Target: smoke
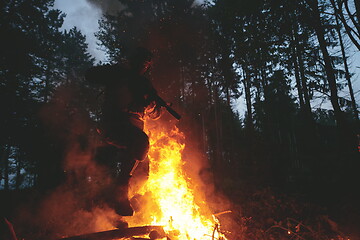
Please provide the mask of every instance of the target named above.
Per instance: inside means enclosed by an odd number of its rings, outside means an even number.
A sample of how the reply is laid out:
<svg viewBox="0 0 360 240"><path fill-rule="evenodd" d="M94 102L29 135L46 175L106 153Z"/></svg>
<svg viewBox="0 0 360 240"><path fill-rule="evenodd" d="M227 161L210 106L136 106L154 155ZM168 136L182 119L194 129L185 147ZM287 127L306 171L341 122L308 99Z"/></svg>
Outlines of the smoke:
<svg viewBox="0 0 360 240"><path fill-rule="evenodd" d="M117 15L115 14L120 11L121 11L126 8L125 7L119 0L87 0L89 3L96 7L97 7L102 10L103 14Z"/></svg>
<svg viewBox="0 0 360 240"><path fill-rule="evenodd" d="M58 87L52 98L51 102L44 106L40 114L48 130L54 138L60 139L58 142L63 150L62 169L65 174L65 179L55 190L51 190L46 193L31 192L28 201L18 209L14 223L18 235L31 239L55 239L63 237L108 230L121 223L121 218L100 198L104 188L112 182L105 169L97 164L94 160L94 152L99 143L93 131L94 125L83 105L85 100L83 87L78 87L74 84L69 84ZM48 159L49 163L54 159Z"/></svg>

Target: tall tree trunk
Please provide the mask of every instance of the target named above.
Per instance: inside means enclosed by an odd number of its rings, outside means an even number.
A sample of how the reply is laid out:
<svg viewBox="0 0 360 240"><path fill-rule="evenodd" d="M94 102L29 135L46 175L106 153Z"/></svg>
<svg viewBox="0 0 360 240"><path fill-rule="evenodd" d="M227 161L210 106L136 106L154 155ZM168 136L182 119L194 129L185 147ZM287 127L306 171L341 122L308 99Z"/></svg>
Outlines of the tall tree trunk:
<svg viewBox="0 0 360 240"><path fill-rule="evenodd" d="M298 30L299 32L298 20L299 22L298 15L298 11L297 9L293 9L294 13L294 21L292 21L292 31L291 29L292 37L292 49L291 49L294 66L295 75L297 91L298 91L300 107L301 111L306 118L308 118L305 116L311 116L311 112L309 94L308 94L306 82L304 68L304 64L301 56L302 52L300 49L299 37Z"/></svg>
<svg viewBox="0 0 360 240"><path fill-rule="evenodd" d="M181 63L180 62L179 79L179 89L180 93L179 100L180 101L179 104L179 106L181 102L184 103L185 103L185 82L186 82L185 78L184 74L185 76L185 69L184 69L185 67L181 65Z"/></svg>
<svg viewBox="0 0 360 240"><path fill-rule="evenodd" d="M263 87L263 93L264 99L266 102L268 95L267 97L268 93L268 90L267 92L268 86L268 84L266 74L266 67L263 65L260 69L261 76L260 80L261 78L262 89Z"/></svg>
<svg viewBox="0 0 360 240"><path fill-rule="evenodd" d="M207 110L205 109L204 108L201 112L201 118L202 134L202 141L203 153L204 153L208 152L207 135L205 121L205 116L207 116Z"/></svg>
<svg viewBox="0 0 360 240"><path fill-rule="evenodd" d="M50 68L51 61L49 60L48 59L48 63L45 74L45 83L43 97L43 102L46 103L49 101L51 89L50 88L50 83L51 79Z"/></svg>
<svg viewBox="0 0 360 240"><path fill-rule="evenodd" d="M293 38L292 51L292 57L294 65L294 72L296 83L296 87L297 89L300 106L300 109L304 109L304 103L302 87L301 83L300 74L297 58L297 56L295 48L295 41Z"/></svg>
<svg viewBox="0 0 360 240"><path fill-rule="evenodd" d="M345 120L338 101L338 95L334 70L332 66L332 62L328 51L326 42L325 37L325 31L321 21L320 13L318 4L318 0L307 0L307 1L312 9L313 17L314 28L320 47L321 52L322 52L327 80L330 88L330 100L333 107L336 121L339 128L342 131L345 126Z"/></svg>
<svg viewBox="0 0 360 240"><path fill-rule="evenodd" d="M212 87L213 88L211 80L207 78L206 80L206 84L208 92L208 105L210 106L212 105L214 101L213 96L213 91Z"/></svg>
<svg viewBox="0 0 360 240"><path fill-rule="evenodd" d="M4 169L3 177L4 179L4 190L9 190L9 152L10 150L8 145L5 145L3 151L3 153L1 157L1 162L3 163Z"/></svg>
<svg viewBox="0 0 360 240"><path fill-rule="evenodd" d="M304 99L304 108L303 108L306 119L311 123L313 120L311 106L309 92L307 85L307 79L306 77L304 63L302 55L304 51L301 45L297 30L297 28L294 32L295 44L296 60L298 64L299 68L300 78L301 84L301 88Z"/></svg>
<svg viewBox="0 0 360 240"><path fill-rule="evenodd" d="M22 156L23 154L22 155L19 148L19 153L16 154L16 176L15 180L16 178L15 186L16 190L19 190L20 189L21 181L21 174L22 162L22 158L21 154ZM19 155L20 153L20 156Z"/></svg>
<svg viewBox="0 0 360 240"><path fill-rule="evenodd" d="M253 87L254 86L256 90L255 94L254 99L256 103L259 103L261 99L261 95L263 92L262 88L261 87L262 80L260 83L260 81L256 81L253 83ZM258 79L261 79L261 73L258 73ZM265 99L265 96L264 97Z"/></svg>
<svg viewBox="0 0 360 240"><path fill-rule="evenodd" d="M356 15L358 24L360 24L360 1L358 0L354 0L354 3L356 11Z"/></svg>
<svg viewBox="0 0 360 240"><path fill-rule="evenodd" d="M253 120L252 111L251 92L251 85L249 75L248 77L247 73L244 73L243 83L245 91L245 95L247 111L246 126L251 132L253 129Z"/></svg>
<svg viewBox="0 0 360 240"><path fill-rule="evenodd" d="M229 86L226 86L226 96L227 104L230 108L231 104L230 90Z"/></svg>
<svg viewBox="0 0 360 240"><path fill-rule="evenodd" d="M354 115L357 122L359 125L359 119L357 107L354 94L351 80L351 76L349 71L345 49L340 29L341 29L341 26L337 15L335 13L335 18L337 26L336 28L339 39L339 43L341 48L342 58L344 63L345 75L348 85L350 95L351 99L352 106Z"/></svg>
<svg viewBox="0 0 360 240"><path fill-rule="evenodd" d="M222 54L221 65L220 63L222 74L223 74L224 82L222 86L225 90L227 105L230 106L230 90L232 83L234 80L233 68L232 66L233 62L231 60L229 56L231 54L229 41L225 41L225 43L223 47L222 48Z"/></svg>
<svg viewBox="0 0 360 240"><path fill-rule="evenodd" d="M196 97L197 93L196 92L196 86L195 77L191 77L191 100L193 104L197 104L195 103L196 101Z"/></svg>
<svg viewBox="0 0 360 240"><path fill-rule="evenodd" d="M184 104L185 100L185 92L182 91L186 81L184 74L185 71L187 71L183 68L185 68L180 61L176 61L178 62L174 62L173 68L174 70L175 76L174 74L176 81L175 79L176 92L172 93L175 95L174 101L176 100L178 104L178 106L182 106Z"/></svg>
<svg viewBox="0 0 360 240"><path fill-rule="evenodd" d="M219 98L217 86L215 86L214 93L214 101L215 99L214 106L215 123L216 143L216 155L215 162L214 166L220 175L219 174L219 178L222 178L223 169L222 165L223 161L222 136L222 128L221 117L222 119L221 112L219 106Z"/></svg>

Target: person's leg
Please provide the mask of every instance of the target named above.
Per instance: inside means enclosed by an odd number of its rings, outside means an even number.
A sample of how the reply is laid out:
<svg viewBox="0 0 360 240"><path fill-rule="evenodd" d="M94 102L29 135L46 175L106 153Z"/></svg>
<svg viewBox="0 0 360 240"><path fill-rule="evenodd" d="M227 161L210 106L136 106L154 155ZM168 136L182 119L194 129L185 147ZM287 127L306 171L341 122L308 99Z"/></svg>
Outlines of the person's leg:
<svg viewBox="0 0 360 240"><path fill-rule="evenodd" d="M148 136L140 129L135 127L131 129L130 142L129 151L133 158L139 161L141 161L145 160L149 150L149 140Z"/></svg>
<svg viewBox="0 0 360 240"><path fill-rule="evenodd" d="M130 174L137 160L138 161L142 161L146 158L149 148L149 143L148 136L140 129L136 127L132 126L127 128L123 133L127 136L127 144L126 142L127 149L119 152L121 153L118 158L120 166L116 182L119 187L117 199L118 199L119 203L115 210L119 215L126 216L131 216L133 213L133 209L129 200L128 192L129 186Z"/></svg>
<svg viewBox="0 0 360 240"><path fill-rule="evenodd" d="M102 179L100 184L100 188L98 193L93 201L99 205L105 204L111 208L114 209L117 214L124 216L133 216L133 211L128 200L128 194L129 170L125 170L130 167L131 158L129 156L128 152L123 149L119 149L111 145L106 145L97 149L95 156L95 162L99 165L99 169L102 173Z"/></svg>
<svg viewBox="0 0 360 240"><path fill-rule="evenodd" d="M118 215L127 216L133 216L133 210L129 201L128 191L129 187L130 173L136 161L142 161L146 158L149 148L149 140L147 135L140 129L132 125L127 125L125 126L117 126L117 128L106 132L110 132L112 133L105 136L113 144L109 144L101 149L99 149L98 163L106 167L109 171L113 180L113 184L110 184L104 191L104 198L108 205L116 211ZM118 145L125 147L117 148Z"/></svg>

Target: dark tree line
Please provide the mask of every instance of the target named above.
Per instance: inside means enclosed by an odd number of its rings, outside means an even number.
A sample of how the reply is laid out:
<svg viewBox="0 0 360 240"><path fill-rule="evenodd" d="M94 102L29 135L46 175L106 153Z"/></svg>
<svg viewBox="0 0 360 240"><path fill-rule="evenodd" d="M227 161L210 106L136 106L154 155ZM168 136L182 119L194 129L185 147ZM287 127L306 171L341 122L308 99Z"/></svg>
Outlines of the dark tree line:
<svg viewBox="0 0 360 240"><path fill-rule="evenodd" d="M352 86L353 74L349 71L347 51L349 47L344 45L344 38L352 40L354 45L358 45L358 21L356 1L325 1L311 0L297 1L267 0L245 1L217 0L198 5L191 1L120 1L126 8L115 14L104 16L97 36L106 50L110 59L114 61L126 55L129 48L140 45L156 50L157 61L152 73L155 84L166 97L185 113L186 119L181 123L197 141L207 154L219 179L228 176L241 178L245 175L260 177L253 172L263 172L262 178L276 179L283 184L289 181L312 181L317 178L320 182L343 182L344 178L355 180L355 172L350 170L356 167L359 124L358 108ZM245 98L246 115L240 120L233 103L240 97ZM321 107L324 102L331 106L328 110ZM350 93L348 99L341 92Z"/></svg>
<svg viewBox="0 0 360 240"><path fill-rule="evenodd" d="M1 188L7 190L25 188L35 186L47 187L54 186L62 170L61 164L63 155L61 142L52 136L49 129L45 125L41 112L53 99L55 89L61 85L81 82L83 71L94 64L94 60L88 53L84 35L75 27L68 31L60 31L65 15L58 10L52 8L54 1L49 0L39 1L32 1L26 0L20 1L6 0L0 2L0 33L1 37L0 42L1 49L0 64L0 127L1 131L0 142L0 178Z"/></svg>
<svg viewBox="0 0 360 240"><path fill-rule="evenodd" d="M221 0L209 1L200 5L191 0L175 1L133 1L121 0L123 9L104 15L100 22L100 28L96 35L107 53L109 62L115 62L127 56L135 46L144 46L155 52L155 61L151 76L160 95L180 110L185 119L178 124L192 141L194 148L201 149L210 161L218 186L228 180L236 183L249 181L260 184L282 186L301 184L311 187L312 183L335 186L355 181L358 153L359 116L355 93L352 86L353 74L349 69L347 40L351 39L352 47L359 47L358 1L278 0L255 0L251 1ZM78 91L79 96L71 98L70 102L62 101L65 95L57 95L53 93L70 84L79 88L89 89L81 77L85 69L95 63L88 53L84 35L76 28L66 31L59 30L65 16L59 11L51 8L53 1L7 1L1 2L1 18L0 123L1 186L5 189L36 186L45 187L54 186L61 178L62 158L67 145L64 138L53 137L44 121L49 114L63 118L58 121L57 130L70 127L61 123L72 121L71 112L82 111L88 115L93 114L94 103L85 102L87 90ZM48 109L52 102L59 104L64 103L63 112ZM239 98L245 103L241 106L244 116L239 116L237 104ZM321 107L321 102L331 107L326 109ZM345 98L343 92L350 96Z"/></svg>

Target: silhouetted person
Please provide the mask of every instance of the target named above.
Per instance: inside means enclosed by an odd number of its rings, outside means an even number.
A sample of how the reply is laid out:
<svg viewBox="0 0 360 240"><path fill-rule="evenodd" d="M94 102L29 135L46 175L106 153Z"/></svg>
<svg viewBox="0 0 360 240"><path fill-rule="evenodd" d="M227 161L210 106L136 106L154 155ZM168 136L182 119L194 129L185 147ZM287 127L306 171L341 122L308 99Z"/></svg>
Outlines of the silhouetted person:
<svg viewBox="0 0 360 240"><path fill-rule="evenodd" d="M99 163L107 168L114 181L114 186L109 186L104 192L102 197L109 206L115 209L118 214L125 216L131 216L133 212L128 199L128 184L130 176L130 172L134 165L136 160L141 161L146 158L149 148L149 142L148 137L143 131L144 124L143 118L147 109L155 113L159 113L159 106L157 106L155 101L157 93L150 81L145 75L151 64L152 54L147 50L143 48L137 48L133 54L126 61L113 65L105 65L93 67L88 70L86 74L86 79L91 82L102 84L104 88L104 98L98 131L106 143L106 146L98 149L96 159Z"/></svg>

